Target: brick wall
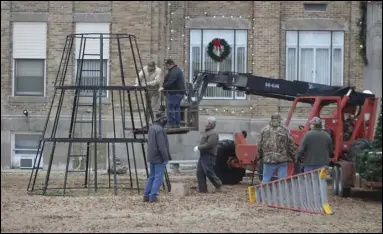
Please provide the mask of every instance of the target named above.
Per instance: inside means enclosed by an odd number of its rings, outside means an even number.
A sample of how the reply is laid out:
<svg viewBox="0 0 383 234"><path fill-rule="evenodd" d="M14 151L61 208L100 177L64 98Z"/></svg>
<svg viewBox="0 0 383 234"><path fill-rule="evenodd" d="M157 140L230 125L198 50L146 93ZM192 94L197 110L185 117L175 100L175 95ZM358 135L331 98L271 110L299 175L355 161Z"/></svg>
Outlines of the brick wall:
<svg viewBox="0 0 383 234"><path fill-rule="evenodd" d="M188 75L189 60L189 30L186 22L195 18L229 17L245 19L249 21L250 25L248 36L248 70L257 75L275 78L285 78L285 30L283 26L287 20L296 19L331 19L346 26L345 31L344 64L344 84L350 83L357 86L359 90L363 89L363 63L358 53L358 28L356 23L360 15L358 2L341 1L337 2L328 2L327 12L318 12L308 13L303 11L303 1L294 1L290 2L282 1L269 2L265 1L222 1L218 4L214 1L163 1L139 1L124 2L118 1L95 1L85 2L81 1L59 2L51 1L47 2L31 1L2 1L1 50L1 86L2 90L1 99L1 108L2 114L13 115L21 115L20 109L28 108L31 114L45 114L50 102L53 91L52 87L56 74L66 34L74 33L75 28L73 20L73 13L106 13L111 14L111 32L116 33L130 33L136 36L143 64L153 58L161 66L165 58L172 57ZM48 30L47 83L47 99L33 103L13 100L12 95L12 28L11 17L13 12L45 12L49 14ZM227 102L214 101L204 101L206 108L222 110L216 114L225 115L235 110L236 115L250 115L256 117L263 117L279 110L286 113L290 104L273 99L258 97L249 97L249 101L236 100L231 102L233 106L227 106ZM129 42L122 42L125 78L126 83L132 83L135 76L134 64L130 62L132 58ZM110 84L119 84L121 80L118 58L116 52L117 44L112 42L110 52ZM70 106L70 101L66 101L66 107Z"/></svg>

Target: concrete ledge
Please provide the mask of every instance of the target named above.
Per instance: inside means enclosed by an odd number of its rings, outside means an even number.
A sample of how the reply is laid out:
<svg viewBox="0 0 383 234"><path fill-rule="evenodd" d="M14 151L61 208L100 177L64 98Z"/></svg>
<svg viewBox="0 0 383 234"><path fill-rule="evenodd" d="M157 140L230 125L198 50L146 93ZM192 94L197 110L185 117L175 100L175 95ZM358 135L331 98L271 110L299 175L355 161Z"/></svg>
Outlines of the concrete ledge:
<svg viewBox="0 0 383 234"><path fill-rule="evenodd" d="M22 96L17 96L13 97L9 97L8 100L10 104L17 103L48 103L49 99L48 97L40 97Z"/></svg>
<svg viewBox="0 0 383 234"><path fill-rule="evenodd" d="M349 25L340 23L336 20L330 19L290 19L292 20L287 20L282 23L282 29L287 30L331 30L348 31L348 26Z"/></svg>
<svg viewBox="0 0 383 234"><path fill-rule="evenodd" d="M40 12L13 12L11 17L11 21L16 22L47 22L49 21L49 17L48 13Z"/></svg>
<svg viewBox="0 0 383 234"><path fill-rule="evenodd" d="M73 21L76 22L112 22L112 17L110 13L73 13Z"/></svg>
<svg viewBox="0 0 383 234"><path fill-rule="evenodd" d="M187 19L185 24L187 28L195 28L216 29L250 29L251 27L251 22L247 19L238 18L220 17L212 18L214 17L197 17L195 18Z"/></svg>

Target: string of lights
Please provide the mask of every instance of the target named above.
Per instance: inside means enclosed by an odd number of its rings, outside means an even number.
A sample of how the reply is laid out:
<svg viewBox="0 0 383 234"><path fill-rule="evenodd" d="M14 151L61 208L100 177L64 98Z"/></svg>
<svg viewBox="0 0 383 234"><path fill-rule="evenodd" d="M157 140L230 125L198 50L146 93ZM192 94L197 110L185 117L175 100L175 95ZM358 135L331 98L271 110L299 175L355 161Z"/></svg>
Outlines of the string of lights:
<svg viewBox="0 0 383 234"><path fill-rule="evenodd" d="M250 45L251 55L251 68L250 70L253 75L254 66L255 64L254 57L254 47L255 49L254 42L255 26L255 22L254 5L254 1L252 1L251 14L251 37L250 35L251 41Z"/></svg>

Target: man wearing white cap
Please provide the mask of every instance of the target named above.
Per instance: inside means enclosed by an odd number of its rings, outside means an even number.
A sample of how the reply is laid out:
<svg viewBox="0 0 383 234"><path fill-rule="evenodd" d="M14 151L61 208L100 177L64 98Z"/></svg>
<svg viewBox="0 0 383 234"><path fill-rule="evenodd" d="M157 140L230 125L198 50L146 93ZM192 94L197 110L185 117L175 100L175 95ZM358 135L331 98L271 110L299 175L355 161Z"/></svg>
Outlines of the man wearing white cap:
<svg viewBox="0 0 383 234"><path fill-rule="evenodd" d="M323 167L328 165L330 157L333 152L333 143L330 135L326 132L322 130L322 120L318 117L314 117L310 122L310 126L311 130L306 133L303 137L300 143L297 153L299 159L303 164L304 168L304 172L315 170Z"/></svg>

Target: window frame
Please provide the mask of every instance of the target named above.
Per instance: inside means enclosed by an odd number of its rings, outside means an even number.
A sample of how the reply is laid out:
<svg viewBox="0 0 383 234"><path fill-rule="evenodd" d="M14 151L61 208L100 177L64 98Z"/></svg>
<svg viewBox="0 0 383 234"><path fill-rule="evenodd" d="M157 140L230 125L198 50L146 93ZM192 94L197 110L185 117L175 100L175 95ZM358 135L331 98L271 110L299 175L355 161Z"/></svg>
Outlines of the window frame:
<svg viewBox="0 0 383 234"><path fill-rule="evenodd" d="M11 30L12 35L13 39L12 52L12 61L11 59L12 72L11 76L12 78L12 90L11 97L28 97L47 98L47 71L48 31L48 23L46 22L19 21L13 23ZM31 92L25 92L20 94L16 94L16 60L43 60L43 84L42 95ZM39 44L39 46L43 46L43 49L39 47L37 51L31 55L29 50L27 53L19 51L19 46L24 47L26 42L24 33L28 32L36 35L44 35L44 37L35 38L33 37L27 39L27 43L31 43L37 42L40 43L44 42L43 44ZM31 25L37 26L37 30L38 34L36 34L36 28L31 32ZM22 45L17 39L19 39L18 36L21 36ZM20 27L22 25L27 28ZM28 47L32 47L29 44ZM22 35L19 35L21 33L22 31Z"/></svg>
<svg viewBox="0 0 383 234"><path fill-rule="evenodd" d="M314 68L316 69L315 61L316 49L329 49L329 65L330 83L329 85L333 86L334 82L333 77L333 65L334 49L341 49L341 84L336 86L343 86L344 82L344 74L345 52L344 54L345 47L345 43L344 45L345 40L344 36L345 32L341 30L286 30L285 33L285 80L294 80L301 81L300 76L301 70L300 72L301 58L301 49L303 48L314 49ZM299 39L299 32L330 32L330 47L325 46L321 45L308 45L300 46ZM287 78L288 72L288 49L295 49L295 67L294 65L295 73L295 79ZM297 41L296 45L288 44L287 40L287 36L288 32L295 32L297 35ZM333 34L340 31L343 35L343 40L342 45L338 45L333 42ZM309 82L315 82L315 78Z"/></svg>
<svg viewBox="0 0 383 234"><path fill-rule="evenodd" d="M27 156L27 155L31 157L34 161L36 158L36 153L39 151L41 151L41 147L40 149L17 149L15 148L16 144L16 135L37 135L41 137L42 133L43 132L34 132L18 131L14 131L16 132L11 132L11 166L12 168L15 164L15 160L20 160L23 155ZM16 151L37 151L33 154L16 154ZM44 156L43 154L40 162L39 169L43 169L44 165ZM20 164L19 167L20 169Z"/></svg>
<svg viewBox="0 0 383 234"><path fill-rule="evenodd" d="M232 60L232 71L237 72L238 67L237 60L238 62L237 52L238 48L245 47L245 73L247 73L249 68L248 65L248 50L249 42L248 44L249 30L247 29L212 29L208 28L204 29L198 28L190 28L189 45L189 62L188 66L189 70L189 81L190 83L194 74L192 69L192 65L193 61L192 58L193 52L193 48L198 47L199 49L200 60L199 58L200 66L200 71L205 69L206 54L204 51L204 47L205 47L203 39L204 39L204 31L229 31L233 33L234 45L232 48L232 54L231 52ZM247 100L247 95L242 96L238 96L236 91L231 91L232 93L231 97L225 97L221 96L213 97L203 97L203 99L208 100ZM236 34L238 31L242 31L246 32L246 36L245 40L247 45L240 44L236 45ZM191 37L192 31L198 31L201 35L199 42L192 42ZM215 84L209 84L208 87L215 87Z"/></svg>
<svg viewBox="0 0 383 234"><path fill-rule="evenodd" d="M303 2L303 6L304 12L310 13L321 12L327 12L328 10L328 3L318 2L319 3L311 2L306 3L308 2L304 3ZM308 9L308 7L314 7L314 6L318 7L323 6L325 6L325 10L313 9Z"/></svg>
<svg viewBox="0 0 383 234"><path fill-rule="evenodd" d="M46 85L47 61L46 59L38 58L13 58L12 63L13 68L12 73L12 96L15 97L46 97ZM37 95L31 93L33 92L25 92L25 94L17 94L16 87L16 60L42 60L43 62L43 88L42 95Z"/></svg>

